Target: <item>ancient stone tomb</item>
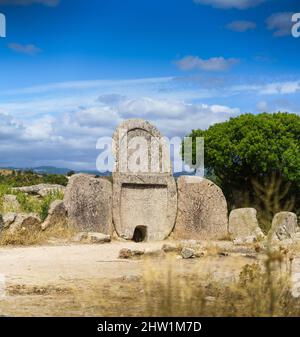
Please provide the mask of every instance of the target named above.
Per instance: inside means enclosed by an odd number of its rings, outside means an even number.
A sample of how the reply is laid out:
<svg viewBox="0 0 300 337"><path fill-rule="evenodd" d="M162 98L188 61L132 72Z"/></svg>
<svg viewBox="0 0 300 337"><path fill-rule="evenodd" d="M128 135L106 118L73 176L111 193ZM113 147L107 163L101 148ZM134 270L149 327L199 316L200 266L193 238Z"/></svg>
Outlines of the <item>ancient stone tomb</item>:
<svg viewBox="0 0 300 337"><path fill-rule="evenodd" d="M129 120L121 124L117 129L114 135L114 144L115 166L113 176L113 220L116 231L119 236L126 239L135 239L136 241L149 240L163 240L170 234L174 226L177 212L177 195L176 184L172 174L167 145L159 131L148 122L141 120ZM168 158L166 161L164 155Z"/></svg>
<svg viewBox="0 0 300 337"><path fill-rule="evenodd" d="M113 138L114 170L112 176L112 182L107 179L80 174L72 176L66 189L64 202L68 215L69 223L81 231L93 231L111 235L115 231L118 236L124 239L138 241L153 240L162 240L166 238L173 232L176 238L183 239L220 239L226 237L228 224L226 200L220 188L209 180L196 177L179 177L177 185L172 173L169 146L160 132L148 122L140 119L126 120L116 129Z"/></svg>

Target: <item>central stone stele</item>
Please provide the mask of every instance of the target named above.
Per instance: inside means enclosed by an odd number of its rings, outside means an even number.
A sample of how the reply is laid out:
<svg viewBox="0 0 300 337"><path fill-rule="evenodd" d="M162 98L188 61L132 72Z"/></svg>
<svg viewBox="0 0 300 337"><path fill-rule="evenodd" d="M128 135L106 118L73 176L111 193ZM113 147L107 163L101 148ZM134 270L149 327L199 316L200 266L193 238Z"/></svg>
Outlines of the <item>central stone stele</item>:
<svg viewBox="0 0 300 337"><path fill-rule="evenodd" d="M135 119L125 121L116 129L113 139L113 150L115 161L113 176L113 219L116 231L119 236L129 240L134 239L137 235L138 241L147 240L162 240L169 236L174 226L177 212L177 193L176 184L172 174L169 145L165 139L157 129L147 121Z"/></svg>

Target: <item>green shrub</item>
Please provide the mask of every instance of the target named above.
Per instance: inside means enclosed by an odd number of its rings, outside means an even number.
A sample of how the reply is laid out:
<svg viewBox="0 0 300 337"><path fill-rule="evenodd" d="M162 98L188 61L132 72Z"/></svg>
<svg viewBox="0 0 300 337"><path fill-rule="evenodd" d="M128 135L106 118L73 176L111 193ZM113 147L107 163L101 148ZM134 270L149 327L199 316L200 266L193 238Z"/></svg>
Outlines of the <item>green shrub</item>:
<svg viewBox="0 0 300 337"><path fill-rule="evenodd" d="M39 212L38 212L41 219L43 221L45 220L48 214L49 209L52 202L56 200L62 200L64 196L63 192L59 191L55 191L57 192L52 192L48 194L43 199L40 205L40 207Z"/></svg>
<svg viewBox="0 0 300 337"><path fill-rule="evenodd" d="M0 184L7 185L13 187L17 187L34 185L44 183L55 184L59 184L65 186L67 185L68 181L67 177L63 175L55 174L46 174L40 175L31 171L11 171L11 174L0 174Z"/></svg>
<svg viewBox="0 0 300 337"><path fill-rule="evenodd" d="M28 195L22 192L15 192L14 190L13 194L15 194L19 203L21 208L21 212L30 213L39 213L40 205L41 203L39 199L33 196Z"/></svg>

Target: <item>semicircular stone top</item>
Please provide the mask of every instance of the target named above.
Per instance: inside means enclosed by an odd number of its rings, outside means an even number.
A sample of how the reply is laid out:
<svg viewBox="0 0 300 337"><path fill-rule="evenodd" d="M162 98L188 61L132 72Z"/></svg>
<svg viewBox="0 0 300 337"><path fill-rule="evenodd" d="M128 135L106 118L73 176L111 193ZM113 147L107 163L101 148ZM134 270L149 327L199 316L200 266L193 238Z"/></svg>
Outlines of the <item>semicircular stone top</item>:
<svg viewBox="0 0 300 337"><path fill-rule="evenodd" d="M168 143L155 126L146 121L138 119L124 121L116 130L113 137L113 151L115 158L115 164L113 174L113 219L116 231L119 236L128 239L132 239L134 235L135 230L139 229L143 231L146 240L163 240L170 234L174 226L177 212L177 190L175 181L172 175L170 160L170 153Z"/></svg>
<svg viewBox="0 0 300 337"><path fill-rule="evenodd" d="M113 152L115 160L114 172L120 172L128 174L135 173L143 174L172 173L169 147L165 137L164 138L158 129L147 121L140 119L130 119L121 123L116 130L113 136Z"/></svg>

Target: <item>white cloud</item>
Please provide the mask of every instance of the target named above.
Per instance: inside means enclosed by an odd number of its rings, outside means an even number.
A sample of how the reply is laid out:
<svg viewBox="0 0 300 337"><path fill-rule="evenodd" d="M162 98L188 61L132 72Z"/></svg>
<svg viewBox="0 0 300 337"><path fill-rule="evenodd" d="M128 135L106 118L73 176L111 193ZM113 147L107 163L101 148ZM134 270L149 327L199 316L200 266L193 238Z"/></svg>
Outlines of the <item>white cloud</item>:
<svg viewBox="0 0 300 337"><path fill-rule="evenodd" d="M18 43L12 43L8 44L9 49L10 49L18 53L20 53L30 55L34 55L40 53L42 50L38 47L32 44L23 45Z"/></svg>
<svg viewBox="0 0 300 337"><path fill-rule="evenodd" d="M217 8L230 9L228 8L242 9L240 10L251 8L249 7L254 7L268 0L194 0L195 3L200 4L206 5L210 5Z"/></svg>
<svg viewBox="0 0 300 337"><path fill-rule="evenodd" d="M240 32L244 32L255 29L257 25L256 24L255 22L250 21L246 21L240 20L242 21L234 21L226 25L226 28L233 31Z"/></svg>
<svg viewBox="0 0 300 337"><path fill-rule="evenodd" d="M13 5L18 6L18 5L22 6L26 6L35 4L39 4L51 7L53 7L57 6L60 2L60 0L0 0L0 5Z"/></svg>
<svg viewBox="0 0 300 337"><path fill-rule="evenodd" d="M284 82L274 82L263 84L257 84L241 85L233 86L229 89L233 92L237 92L235 93L242 92L255 92L260 95L275 95L296 94L299 90L300 92L300 81L288 81Z"/></svg>
<svg viewBox="0 0 300 337"><path fill-rule="evenodd" d="M280 13L275 13L268 17L266 21L267 27L268 29L273 31L273 36L278 37L284 36L291 35L291 31L293 23L292 22L292 15L295 13L289 12L278 12Z"/></svg>
<svg viewBox="0 0 300 337"><path fill-rule="evenodd" d="M99 137L112 135L116 126L123 120L130 118L143 118L152 122L167 136L183 136L196 128L206 128L217 122L221 122L246 111L259 111L266 107L273 110L278 107L282 110L299 111L298 96L300 89L300 80L259 83L245 79L246 84L234 85L235 81L233 75L220 77L203 74L200 78L183 78L126 80L122 81L91 81L53 84L40 87L21 89L15 92L0 92L0 146L1 166L23 166L54 165L77 169L94 168L96 159L99 153L95 148L96 142ZM288 107L284 100L289 99L292 105ZM280 99L281 103L271 103Z"/></svg>
<svg viewBox="0 0 300 337"><path fill-rule="evenodd" d="M187 56L176 62L175 63L179 68L180 69L184 71L193 70L216 71L225 71L232 67L234 65L238 63L239 63L239 59L234 58L230 58L226 59L223 57L215 57L207 59L202 59L197 56Z"/></svg>
<svg viewBox="0 0 300 337"><path fill-rule="evenodd" d="M268 103L265 101L259 101L257 104L257 108L259 112L264 112L268 111Z"/></svg>
<svg viewBox="0 0 300 337"><path fill-rule="evenodd" d="M288 82L284 82L280 83L280 82L268 84L262 87L260 91L261 94L269 95L280 94L293 94L299 91L300 91L300 81L292 81Z"/></svg>
<svg viewBox="0 0 300 337"><path fill-rule="evenodd" d="M123 120L130 118L145 118L154 124L167 136L184 136L194 128L206 128L213 123L223 121L239 113L240 109L219 105L196 104L145 97L131 99L124 97L117 102L103 102L103 96L100 101L95 99L87 107L74 107L74 109L61 115L43 115L32 119L20 115L17 119L10 114L1 112L0 133L0 156L9 165L20 166L53 165L58 163L62 166L73 168L94 168L95 163L98 153L95 148L96 142L99 137L112 135L117 125Z"/></svg>

